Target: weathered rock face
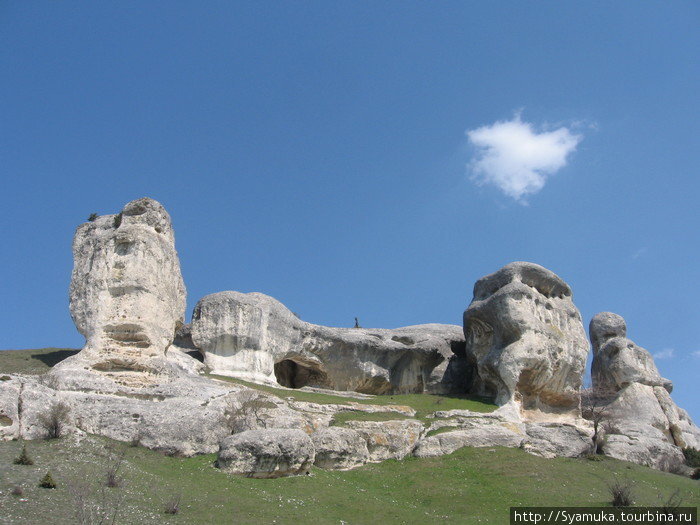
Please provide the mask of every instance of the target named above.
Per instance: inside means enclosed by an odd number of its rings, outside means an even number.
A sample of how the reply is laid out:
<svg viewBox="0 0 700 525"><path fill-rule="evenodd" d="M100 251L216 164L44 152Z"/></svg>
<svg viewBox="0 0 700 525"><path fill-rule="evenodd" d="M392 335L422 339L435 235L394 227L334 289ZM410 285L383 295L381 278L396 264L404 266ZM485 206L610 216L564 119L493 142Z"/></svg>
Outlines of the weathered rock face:
<svg viewBox="0 0 700 525"><path fill-rule="evenodd" d="M315 465L321 468L327 469L348 470L362 465L368 462L369 454L366 441L360 433L350 428L338 427L326 427L312 434L311 438L315 448Z"/></svg>
<svg viewBox="0 0 700 525"><path fill-rule="evenodd" d="M630 340L626 338L626 324L624 318L611 312L602 312L594 316L590 323L589 329L593 347L592 377L594 388L618 391L631 383L638 383L650 386L660 386L664 388L670 393L672 389L672 382L660 376L650 353Z"/></svg>
<svg viewBox="0 0 700 525"><path fill-rule="evenodd" d="M467 360L474 364L479 372L472 385L472 392L494 396L499 405L517 401L525 413L529 411L576 415L578 411L578 397L589 347L579 312L573 303L571 288L553 272L535 264L516 261L477 281L474 288L474 298L464 313L464 328Z"/></svg>
<svg viewBox="0 0 700 525"><path fill-rule="evenodd" d="M590 324L590 333L593 344L594 358L592 368L593 389L606 395L611 400L603 414L605 433L602 449L605 455L663 469L682 461L681 448L698 443L700 431L689 419L686 413L678 408L669 395L672 389L672 382L661 377L649 352L626 338L626 323L621 316L608 312L602 312L593 317Z"/></svg>
<svg viewBox="0 0 700 525"><path fill-rule="evenodd" d="M412 419L405 420L375 421L348 421L348 427L360 434L367 444L369 456L369 462L379 462L389 459L400 459L412 453L423 431L423 426L420 421Z"/></svg>
<svg viewBox="0 0 700 525"><path fill-rule="evenodd" d="M183 319L185 304L185 290L174 245L174 236L169 215L159 203L151 199L143 198L128 203L118 215L101 216L78 227L73 242L74 265L70 289L70 311L77 328L87 338L80 360L88 361L93 369L106 372L135 371L152 371L150 358L162 358L173 339L177 323Z"/></svg>
<svg viewBox="0 0 700 525"><path fill-rule="evenodd" d="M315 456L314 446L309 436L301 430L287 429L278 430L250 430L228 437L222 441L217 461L217 466L226 472L260 478L273 478L294 475L307 474L313 464Z"/></svg>
<svg viewBox="0 0 700 525"><path fill-rule="evenodd" d="M463 350L463 336L459 327L447 325L422 325L390 330L323 327L302 321L283 305L271 297L258 293L246 294L230 291L213 294L202 298L195 308L192 321L192 340L204 355L205 363L216 373L262 382L275 383L294 388L308 386L376 394L465 390L459 383L464 379L455 371L460 356L456 354Z"/></svg>

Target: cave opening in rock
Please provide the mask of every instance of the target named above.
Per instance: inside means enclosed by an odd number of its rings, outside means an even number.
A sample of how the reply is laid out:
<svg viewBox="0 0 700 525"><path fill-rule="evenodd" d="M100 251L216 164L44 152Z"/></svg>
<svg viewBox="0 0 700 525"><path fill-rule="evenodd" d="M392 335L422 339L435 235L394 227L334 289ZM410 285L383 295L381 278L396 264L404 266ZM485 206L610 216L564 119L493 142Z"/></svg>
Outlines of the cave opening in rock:
<svg viewBox="0 0 700 525"><path fill-rule="evenodd" d="M274 364L274 372L278 383L283 386L290 388L301 388L305 386L310 386L328 388L327 376L317 363L313 363L303 362L291 359L285 359Z"/></svg>

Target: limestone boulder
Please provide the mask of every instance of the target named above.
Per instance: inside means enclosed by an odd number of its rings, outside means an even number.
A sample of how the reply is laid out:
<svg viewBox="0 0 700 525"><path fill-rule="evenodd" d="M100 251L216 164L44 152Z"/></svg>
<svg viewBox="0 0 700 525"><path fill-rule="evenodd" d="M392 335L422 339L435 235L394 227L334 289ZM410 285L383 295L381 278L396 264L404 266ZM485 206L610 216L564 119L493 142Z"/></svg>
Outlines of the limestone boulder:
<svg viewBox="0 0 700 525"><path fill-rule="evenodd" d="M576 417L579 413L578 393L581 386L589 347L579 312L573 303L571 289L564 281L552 272L536 264L516 261L481 279L475 284L473 300L464 313L463 322L466 341L466 355L477 371L470 389L475 393L495 397L497 404L516 403L527 418L529 413L546 413Z"/></svg>
<svg viewBox="0 0 700 525"><path fill-rule="evenodd" d="M313 464L315 457L314 445L310 437L304 431L293 429L276 429L274 430L251 430L230 436L223 440L218 454L217 466L228 473L245 475L250 477L263 478L273 478L296 475L307 474Z"/></svg>
<svg viewBox="0 0 700 525"><path fill-rule="evenodd" d="M412 419L405 420L375 421L348 421L347 426L361 435L367 444L369 462L379 462L389 459L400 459L412 453L424 429L420 421Z"/></svg>
<svg viewBox="0 0 700 525"><path fill-rule="evenodd" d="M348 428L332 426L321 429L311 435L315 450L315 465L321 468L328 469L346 470L358 467L368 462L369 454L366 441L360 433L355 430Z"/></svg>
<svg viewBox="0 0 700 525"><path fill-rule="evenodd" d="M143 198L128 203L119 214L102 216L77 228L73 242L74 265L70 284L70 312L77 328L86 339L85 347L79 355L64 362L63 366L83 365L116 377L121 375L128 381L131 372L158 373L168 367L164 360L165 354L184 315L186 293L181 274L170 217L161 204L149 198Z"/></svg>
<svg viewBox="0 0 700 525"><path fill-rule="evenodd" d="M511 426L500 424L490 424L482 426L475 426L471 428L457 429L426 437L418 443L413 453L417 457L430 457L449 454L463 447L485 447L500 446L512 448L520 447L525 438L523 434Z"/></svg>
<svg viewBox="0 0 700 525"><path fill-rule="evenodd" d="M258 293L242 293L230 291L209 295L200 300L195 308L191 325L193 343L202 352L206 364L214 373L233 376L248 380L297 388L305 386L375 394L458 391L464 388L462 375L450 360L460 352L464 355L463 335L459 327L448 325L424 325L393 329L331 328L304 322L274 298Z"/></svg>
<svg viewBox="0 0 700 525"><path fill-rule="evenodd" d="M523 449L532 454L548 458L561 457L582 457L592 452L593 432L588 426L553 422L555 423L526 423L526 430L527 438L523 444Z"/></svg>
<svg viewBox="0 0 700 525"><path fill-rule="evenodd" d="M700 429L692 423L686 412L677 407L671 397L672 383L660 375L650 353L627 338L626 324L623 317L610 312L603 312L594 316L590 324L590 332L593 343L594 357L592 369L593 390L605 393L610 400L603 408L601 425L604 432L601 448L605 455L661 469L668 469L683 461L681 449L690 446L697 446Z"/></svg>
<svg viewBox="0 0 700 525"><path fill-rule="evenodd" d="M592 377L595 388L617 391L632 383L663 387L670 393L672 389L672 382L664 378L659 374L651 354L645 349L626 338L626 324L624 318L611 312L601 312L592 318L589 328L593 349Z"/></svg>

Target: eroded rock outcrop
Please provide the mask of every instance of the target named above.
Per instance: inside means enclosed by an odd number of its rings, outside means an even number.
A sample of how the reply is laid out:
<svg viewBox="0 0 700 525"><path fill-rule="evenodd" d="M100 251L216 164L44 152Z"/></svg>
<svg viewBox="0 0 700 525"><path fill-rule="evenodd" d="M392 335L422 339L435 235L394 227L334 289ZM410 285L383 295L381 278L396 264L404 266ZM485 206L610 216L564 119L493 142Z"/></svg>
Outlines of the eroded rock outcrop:
<svg viewBox="0 0 700 525"><path fill-rule="evenodd" d="M700 444L700 431L690 420L685 412L679 409L671 399L672 383L660 375L650 353L627 338L625 318L610 312L602 312L593 317L589 326L594 355L592 367L593 390L608 403L601 412L605 434L602 446L603 453L609 456L666 470L684 460L680 449L687 446L696 447Z"/></svg>
<svg viewBox="0 0 700 525"><path fill-rule="evenodd" d="M192 340L204 355L205 362L214 372L259 382L276 383L293 388L308 386L375 394L451 391L463 390L463 379L455 370L463 351L463 336L458 326L432 324L393 329L331 328L304 322L274 298L258 293L243 293L228 291L205 296L195 307L192 320Z"/></svg>
<svg viewBox="0 0 700 525"><path fill-rule="evenodd" d="M222 441L217 461L217 466L226 472L260 478L273 478L294 475L307 474L314 462L315 452L313 443L308 435L300 430L276 429L278 430L250 430L228 437Z"/></svg>
<svg viewBox="0 0 700 525"><path fill-rule="evenodd" d="M367 442L359 432L350 428L333 426L323 428L312 434L311 438L315 448L315 465L321 468L328 469L346 470L358 467L370 461Z"/></svg>
<svg viewBox="0 0 700 525"><path fill-rule="evenodd" d="M498 404L517 403L528 417L537 418L538 413L578 416L578 393L581 385L589 347L579 312L573 303L571 288L554 273L536 264L516 261L481 279L475 284L473 300L464 313L464 328L467 360L477 368L478 373L471 387L474 392L495 397Z"/></svg>
<svg viewBox="0 0 700 525"><path fill-rule="evenodd" d="M79 226L73 240L74 265L70 289L70 312L77 328L86 338L86 343L81 353L63 366L69 366L78 360L92 369L126 382L144 375L161 372L165 366L165 353L173 339L177 325L183 319L186 293L181 274L170 217L162 205L148 197L129 202L119 214L102 216Z"/></svg>
<svg viewBox="0 0 700 525"><path fill-rule="evenodd" d="M662 387L670 393L673 387L672 382L660 376L651 354L644 348L640 347L626 337L627 330L624 318L611 312L604 312L596 314L592 319L589 328L593 349L593 359L591 372L594 387L598 389L618 391L631 383L638 383L654 387Z"/></svg>

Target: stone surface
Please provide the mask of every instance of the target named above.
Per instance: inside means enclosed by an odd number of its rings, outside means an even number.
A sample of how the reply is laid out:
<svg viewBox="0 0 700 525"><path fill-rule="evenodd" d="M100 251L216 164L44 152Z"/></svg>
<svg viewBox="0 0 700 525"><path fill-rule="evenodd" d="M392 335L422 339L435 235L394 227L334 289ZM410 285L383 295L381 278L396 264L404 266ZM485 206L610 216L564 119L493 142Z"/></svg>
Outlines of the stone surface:
<svg viewBox="0 0 700 525"><path fill-rule="evenodd" d="M200 300L194 310L192 322L192 340L204 355L205 363L216 373L263 383L278 384L293 388L309 386L376 394L407 393L430 391L460 391L462 378L449 365L450 359L463 349L463 336L458 326L444 325L420 325L391 330L351 328L331 328L304 322L274 298L258 293L242 293L230 291L209 295ZM436 367L446 362L442 370L435 374Z"/></svg>
<svg viewBox="0 0 700 525"><path fill-rule="evenodd" d="M412 453L419 439L424 428L421 422L413 419L395 420L378 422L374 421L348 421L347 426L361 435L367 444L369 462L379 462L389 459L400 459Z"/></svg>
<svg viewBox="0 0 700 525"><path fill-rule="evenodd" d="M416 457L428 457L449 454L460 448L467 447L489 447L493 446L520 447L525 438L523 433L508 425L498 423L474 427L466 429L458 429L423 438L418 444L413 453Z"/></svg>
<svg viewBox="0 0 700 525"><path fill-rule="evenodd" d="M285 476L307 474L313 464L315 456L314 445L311 439L304 431L292 429L276 430L249 430L226 438L222 441L217 460L217 466L226 472L260 478L275 478Z"/></svg>
<svg viewBox="0 0 700 525"><path fill-rule="evenodd" d="M74 265L70 284L70 312L77 328L86 337L86 344L81 353L72 359L106 374L129 381L134 372L160 373L164 365L164 356L173 339L177 325L183 318L186 293L174 244L174 236L169 215L159 203L151 199L143 198L128 203L119 214L102 216L77 228L73 242Z"/></svg>
<svg viewBox="0 0 700 525"><path fill-rule="evenodd" d="M590 322L589 329L593 347L592 379L594 388L612 390L617 391L632 383L639 383L651 386L661 386L671 392L673 387L671 381L661 377L649 352L632 341L626 338L626 324L623 317L610 312L602 312L594 316Z"/></svg>
<svg viewBox="0 0 700 525"><path fill-rule="evenodd" d="M527 452L547 458L560 457L580 457L591 453L593 433L591 429L583 426L563 423L526 423L526 430L527 437L522 448Z"/></svg>
<svg viewBox="0 0 700 525"><path fill-rule="evenodd" d="M594 353L592 375L594 391L607 392L610 401L604 411L602 424L604 433L601 449L605 455L665 470L682 461L681 447L698 446L700 431L688 417L686 412L678 408L670 397L672 382L660 376L650 353L627 338L626 324L622 316L609 312L602 312L593 317L590 324L590 332Z"/></svg>
<svg viewBox="0 0 700 525"><path fill-rule="evenodd" d="M578 415L578 392L581 385L589 347L579 312L573 303L571 288L553 272L535 264L516 261L481 279L475 284L473 300L464 313L464 326L467 359L476 367L478 374L472 381L471 390L476 393L495 397L498 404L517 403L527 418L528 412L567 415L573 417Z"/></svg>
<svg viewBox="0 0 700 525"><path fill-rule="evenodd" d="M369 459L367 442L360 433L353 429L333 426L321 429L311 435L315 450L315 465L321 468L328 469L348 470L365 464Z"/></svg>

